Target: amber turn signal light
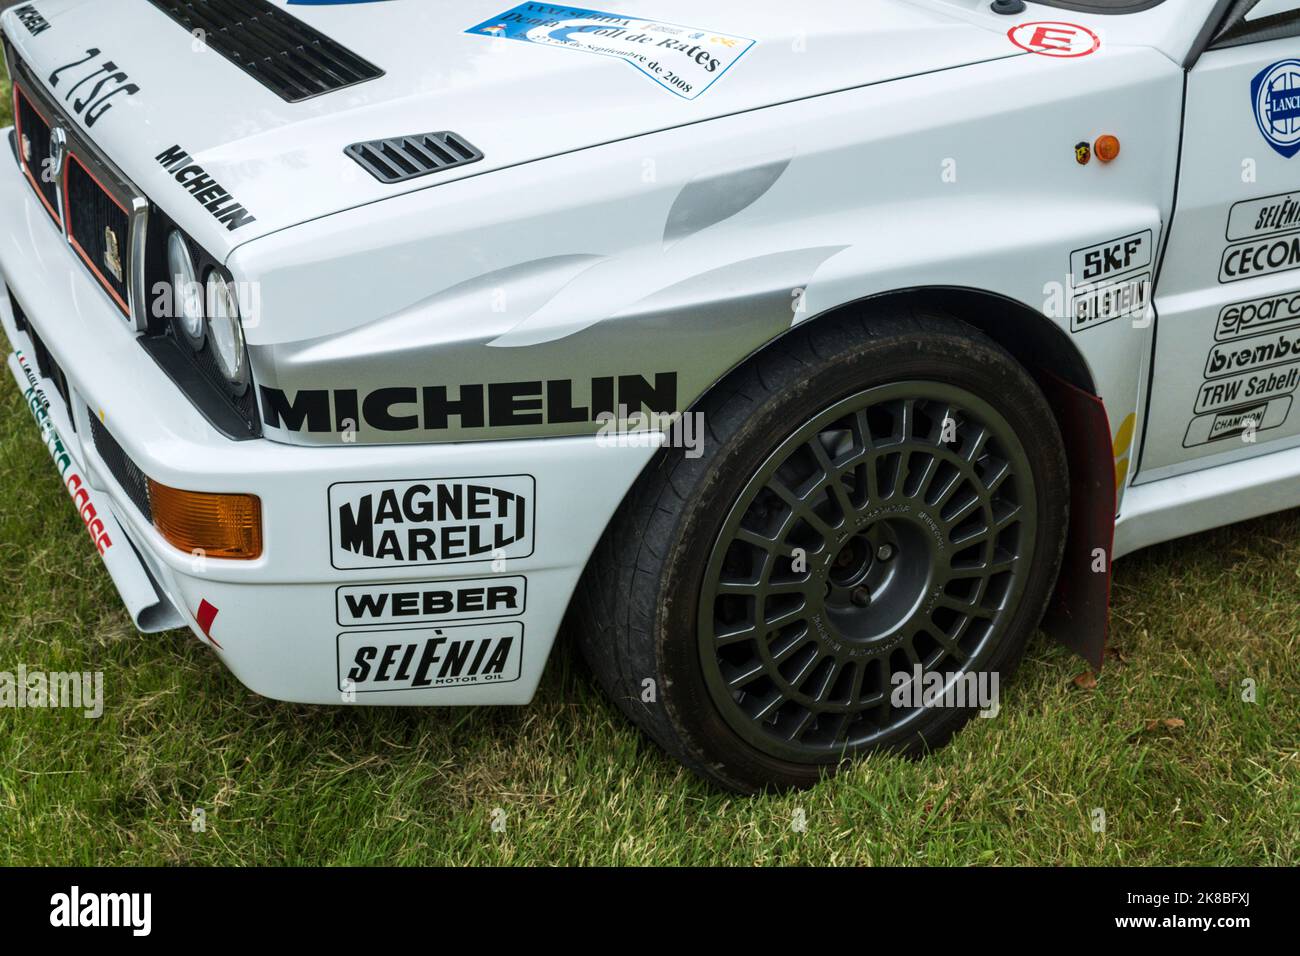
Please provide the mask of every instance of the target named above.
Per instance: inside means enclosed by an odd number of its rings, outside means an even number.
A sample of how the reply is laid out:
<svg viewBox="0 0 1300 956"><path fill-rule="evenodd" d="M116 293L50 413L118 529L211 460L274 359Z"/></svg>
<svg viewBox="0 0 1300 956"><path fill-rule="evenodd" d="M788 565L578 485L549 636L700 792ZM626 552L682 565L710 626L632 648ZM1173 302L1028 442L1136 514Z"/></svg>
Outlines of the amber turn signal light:
<svg viewBox="0 0 1300 956"><path fill-rule="evenodd" d="M1093 151L1095 156L1103 163L1108 163L1117 158L1120 152L1120 143L1117 137L1110 135L1104 135L1097 139Z"/></svg>
<svg viewBox="0 0 1300 956"><path fill-rule="evenodd" d="M198 553L208 557L239 560L252 560L260 557L262 550L262 536L260 499L254 495L192 492L171 488L149 478L148 487L150 504L154 526L165 539L176 548L189 553Z"/></svg>

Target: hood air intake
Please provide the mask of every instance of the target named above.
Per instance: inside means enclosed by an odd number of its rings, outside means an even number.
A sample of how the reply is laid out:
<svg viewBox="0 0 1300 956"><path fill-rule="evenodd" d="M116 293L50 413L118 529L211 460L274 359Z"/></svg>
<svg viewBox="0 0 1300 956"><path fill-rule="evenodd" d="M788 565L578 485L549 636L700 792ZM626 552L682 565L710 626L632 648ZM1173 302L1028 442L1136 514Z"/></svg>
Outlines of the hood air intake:
<svg viewBox="0 0 1300 956"><path fill-rule="evenodd" d="M345 151L377 179L387 184L392 184L479 161L483 158L483 153L455 133L443 131L362 142L348 146Z"/></svg>

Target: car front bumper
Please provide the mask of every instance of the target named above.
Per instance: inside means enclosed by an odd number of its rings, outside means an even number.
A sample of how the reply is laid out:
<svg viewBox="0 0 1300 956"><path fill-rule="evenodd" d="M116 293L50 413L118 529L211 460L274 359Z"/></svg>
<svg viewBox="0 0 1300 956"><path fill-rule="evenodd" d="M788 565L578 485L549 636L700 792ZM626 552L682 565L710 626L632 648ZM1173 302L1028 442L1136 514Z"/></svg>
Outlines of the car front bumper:
<svg viewBox="0 0 1300 956"><path fill-rule="evenodd" d="M531 700L576 582L602 530L655 449L603 443L594 437L403 446L290 447L263 439L234 442L218 433L165 376L73 254L6 153L0 155L0 319L13 350L7 364L40 425L94 548L109 534L113 556L104 560L138 628L147 632L186 624L249 688L268 697L304 703L406 705L522 704ZM331 490L355 481L357 488L417 480L434 483L478 476L514 476L516 488L529 488L530 546L454 563L341 569L332 558ZM263 553L254 561L221 560L179 551L161 536L108 466L92 436L91 415L146 477L187 491L258 495L262 505ZM416 672L419 663L404 648L436 640L485 639L492 627L520 641L519 656L491 680L414 687L410 680L379 685L348 685L345 664L366 643L378 647L377 668L387 647L398 647L391 671ZM364 624L346 615L346 598L387 592L404 595L415 617L373 616ZM11 303L16 302L66 380L66 401L55 381L38 370L36 342L18 326ZM519 588L519 606L487 609L474 594L489 593L495 582ZM469 592L468 605L442 614L442 597L429 604L428 593Z"/></svg>

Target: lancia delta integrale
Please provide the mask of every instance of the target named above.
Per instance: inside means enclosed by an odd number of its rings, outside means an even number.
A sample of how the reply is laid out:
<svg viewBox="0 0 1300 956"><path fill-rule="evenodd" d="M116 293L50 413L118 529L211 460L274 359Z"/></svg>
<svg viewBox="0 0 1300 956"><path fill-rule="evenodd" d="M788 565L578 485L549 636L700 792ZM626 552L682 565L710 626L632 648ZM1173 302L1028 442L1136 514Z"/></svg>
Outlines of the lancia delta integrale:
<svg viewBox="0 0 1300 956"><path fill-rule="evenodd" d="M276 699L324 705L524 705L531 699L564 621L614 702L675 759L740 791L804 785L866 751L922 752L945 742L1010 674L1039 626L1099 668L1105 646L1111 561L1153 543L1300 504L1300 0L861 0L851 3L630 0L609 10L495 0L33 0L8 9L1 20L14 117L0 174L0 307L13 375L87 535L142 633L186 626L250 689Z"/></svg>

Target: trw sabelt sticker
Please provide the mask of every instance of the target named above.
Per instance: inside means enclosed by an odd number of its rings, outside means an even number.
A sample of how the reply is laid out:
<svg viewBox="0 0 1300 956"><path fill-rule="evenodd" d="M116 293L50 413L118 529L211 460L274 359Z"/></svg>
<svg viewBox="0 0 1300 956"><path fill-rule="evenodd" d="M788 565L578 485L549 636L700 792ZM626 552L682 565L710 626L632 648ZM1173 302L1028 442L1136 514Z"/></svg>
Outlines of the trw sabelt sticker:
<svg viewBox="0 0 1300 956"><path fill-rule="evenodd" d="M339 690L361 693L448 688L512 682L520 678L524 628L521 622L513 621L406 630L352 631L337 635Z"/></svg>
<svg viewBox="0 0 1300 956"><path fill-rule="evenodd" d="M664 89L684 99L693 100L705 92L755 45L755 40L714 31L583 8L526 2L467 30L468 34L519 41L620 59L636 68Z"/></svg>
<svg viewBox="0 0 1300 956"><path fill-rule="evenodd" d="M500 476L336 483L329 488L329 511L332 566L342 570L403 567L521 558L532 555L536 481L529 475Z"/></svg>
<svg viewBox="0 0 1300 956"><path fill-rule="evenodd" d="M523 576L503 576L476 579L345 586L336 589L337 621L342 626L434 623L470 619L514 617L525 612L526 580Z"/></svg>

